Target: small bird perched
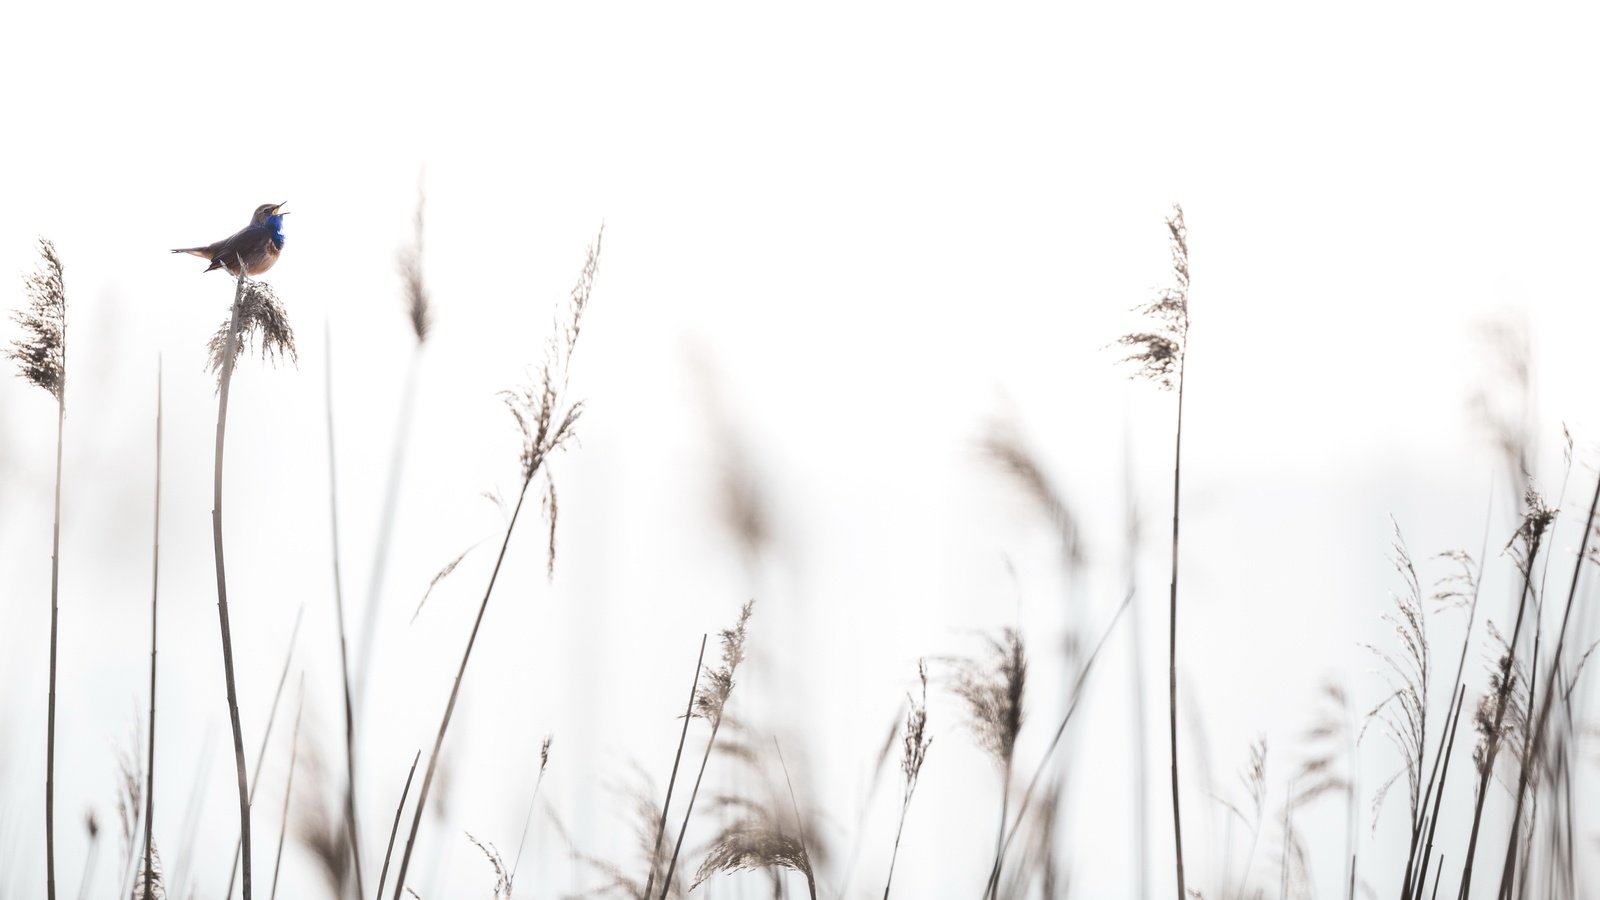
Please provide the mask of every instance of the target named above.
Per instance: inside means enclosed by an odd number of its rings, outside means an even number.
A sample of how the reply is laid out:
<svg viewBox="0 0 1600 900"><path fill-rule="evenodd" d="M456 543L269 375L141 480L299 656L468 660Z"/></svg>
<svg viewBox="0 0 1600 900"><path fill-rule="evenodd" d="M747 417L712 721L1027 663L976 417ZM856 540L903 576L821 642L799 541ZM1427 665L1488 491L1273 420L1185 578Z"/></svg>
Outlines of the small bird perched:
<svg viewBox="0 0 1600 900"><path fill-rule="evenodd" d="M282 226L284 213L279 212L284 203L260 205L255 211L249 225L227 238L203 247L175 249L171 252L197 255L212 262L205 272L224 267L230 274L237 276L241 259L246 274L253 276L262 274L272 267L279 257L285 242Z"/></svg>

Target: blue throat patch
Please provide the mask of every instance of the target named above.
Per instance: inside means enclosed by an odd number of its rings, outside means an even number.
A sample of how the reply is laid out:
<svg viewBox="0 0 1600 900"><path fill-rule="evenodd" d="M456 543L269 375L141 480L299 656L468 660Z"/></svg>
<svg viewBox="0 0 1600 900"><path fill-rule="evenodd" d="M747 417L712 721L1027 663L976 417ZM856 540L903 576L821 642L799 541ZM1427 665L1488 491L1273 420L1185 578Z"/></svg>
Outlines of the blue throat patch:
<svg viewBox="0 0 1600 900"><path fill-rule="evenodd" d="M272 230L271 238L275 246L281 250L285 243L285 236L282 229L283 221L282 215L274 215L267 218L266 225Z"/></svg>

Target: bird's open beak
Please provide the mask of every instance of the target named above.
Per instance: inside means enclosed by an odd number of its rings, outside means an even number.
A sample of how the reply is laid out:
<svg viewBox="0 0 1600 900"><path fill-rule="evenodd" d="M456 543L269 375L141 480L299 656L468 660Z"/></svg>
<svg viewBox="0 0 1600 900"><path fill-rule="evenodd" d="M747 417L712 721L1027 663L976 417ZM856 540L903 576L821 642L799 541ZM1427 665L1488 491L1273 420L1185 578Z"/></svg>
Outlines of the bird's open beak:
<svg viewBox="0 0 1600 900"><path fill-rule="evenodd" d="M282 207L287 204L286 203L279 203L273 207L273 214L282 214Z"/></svg>

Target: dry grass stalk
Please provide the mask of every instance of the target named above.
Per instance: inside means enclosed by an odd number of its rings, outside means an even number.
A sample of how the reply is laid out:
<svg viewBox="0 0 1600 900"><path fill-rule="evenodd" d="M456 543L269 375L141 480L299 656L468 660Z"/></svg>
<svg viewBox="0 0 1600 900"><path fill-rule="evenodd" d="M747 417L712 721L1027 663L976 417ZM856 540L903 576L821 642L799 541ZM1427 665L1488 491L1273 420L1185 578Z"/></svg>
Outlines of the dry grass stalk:
<svg viewBox="0 0 1600 900"><path fill-rule="evenodd" d="M154 523L152 543L151 644L149 708L145 829L145 846L143 874L138 883L139 890L134 900L156 900L155 890L161 882L155 868L156 862L153 838L157 663L157 605L159 589L159 555L162 445L162 368L158 357L157 410L156 414Z"/></svg>
<svg viewBox="0 0 1600 900"><path fill-rule="evenodd" d="M405 804L420 756L420 749L414 757L397 806L380 874L380 879L377 890L377 899L381 900L392 855L394 845Z"/></svg>
<svg viewBox="0 0 1600 900"><path fill-rule="evenodd" d="M304 706L304 675L301 674L296 714L291 740L291 753L281 817L279 840L275 858L270 894L271 899L275 900L278 880L288 827L290 806L293 795L299 744L299 735Z"/></svg>
<svg viewBox="0 0 1600 900"><path fill-rule="evenodd" d="M1509 640L1502 641L1497 632L1492 635L1504 647L1491 669L1491 691L1480 704L1474 723L1481 738L1473 756L1479 776L1473 820L1464 861L1459 897L1469 897L1483 810L1498 753L1507 736L1518 731L1519 715L1525 726L1527 709L1522 706L1517 686L1523 680L1522 667L1516 656L1527 610L1536 604L1533 570L1547 531L1554 521L1555 513L1530 486L1526 491L1522 521L1507 547L1523 577L1514 626Z"/></svg>
<svg viewBox="0 0 1600 900"><path fill-rule="evenodd" d="M1115 612L1076 676L1067 708L1033 775L1024 790L1019 803L1015 821L1007 833L1002 820L1003 839L990 875L989 891L998 890L1006 851L1015 838L1028 811L1030 802L1084 695L1089 676L1121 618L1131 605L1134 597L1130 592L1124 599Z"/></svg>
<svg viewBox="0 0 1600 900"><path fill-rule="evenodd" d="M87 900L97 857L99 845L98 836L100 828L98 818L94 808L89 808L85 814L85 829L88 839L84 865L80 879L80 887L78 893L79 900ZM133 900L141 900L136 892Z"/></svg>
<svg viewBox="0 0 1600 900"><path fill-rule="evenodd" d="M353 705L344 597L342 587L338 508L338 492L332 381L332 351L331 328L325 318L325 345L327 349L327 362L325 368L325 401L328 455L332 575L338 636L344 722L346 775L343 795L344 823L347 830L357 896L364 898L365 894L360 857L360 843L356 812L355 719Z"/></svg>
<svg viewBox="0 0 1600 900"><path fill-rule="evenodd" d="M29 307L13 312L13 319L21 326L25 337L15 341L5 355L18 364L20 377L50 393L57 403L57 427L51 569L51 607L49 649L45 807L46 874L48 900L56 899L54 852L54 786L56 698L59 612L58 602L62 464L65 407L64 398L66 375L66 299L63 264L52 242L39 238L40 265L27 277L24 287Z"/></svg>
<svg viewBox="0 0 1600 900"><path fill-rule="evenodd" d="M1390 689L1386 697L1367 713L1367 724L1381 723L1385 735L1398 750L1403 761L1402 767L1380 785L1373 802L1375 818L1392 784L1405 775L1409 808L1410 854L1414 856L1423 829L1424 799L1422 794L1426 749L1428 697L1431 668L1431 655L1427 635L1420 580L1399 529L1395 524L1391 563L1405 584L1405 592L1393 595L1395 610L1382 616L1400 642L1400 653L1365 645L1384 665L1383 673ZM1408 866L1406 884L1413 878Z"/></svg>
<svg viewBox="0 0 1600 900"><path fill-rule="evenodd" d="M355 685L357 706L364 697L378 615L381 611L389 551L396 522L401 483L414 413L423 351L432 332L434 317L432 300L424 275L425 196L419 180L417 204L413 219L413 241L399 251L397 262L402 284L402 298L415 341L407 366L401 394L400 412L396 423L385 482L385 489L367 587L366 605L363 612L357 654Z"/></svg>
<svg viewBox="0 0 1600 900"><path fill-rule="evenodd" d="M546 734L542 741L539 755L540 761L535 784L525 817L525 823L519 841L517 855L511 868L511 878L515 876L520 867L520 861L530 827L533 813L537 803L539 793L548 765L553 735ZM509 893L510 878L507 881L508 897Z"/></svg>
<svg viewBox="0 0 1600 900"><path fill-rule="evenodd" d="M1171 751L1171 777L1178 900L1187 900L1182 841L1177 734L1177 668L1176 664L1181 475L1182 421L1188 332L1190 323L1188 304L1190 277L1186 226L1181 206L1175 205L1173 213L1167 220L1174 284L1140 309L1155 327L1152 331L1130 333L1120 338L1119 343L1131 352L1124 360L1138 364L1137 376L1151 381L1164 390L1175 390L1177 395L1173 487L1173 512L1171 578L1169 606L1169 728Z"/></svg>
<svg viewBox="0 0 1600 900"><path fill-rule="evenodd" d="M1569 590L1553 656L1550 662L1544 697L1528 737L1528 747L1522 756L1516 795L1516 802L1500 890L1502 899L1509 897L1515 868L1517 838L1523 819L1522 813L1525 797L1535 776L1534 765L1545 749L1545 732L1554 699L1558 692L1558 678L1578 585L1600 504L1600 481L1598 481L1586 518L1573 572L1569 581ZM1557 742L1564 749L1566 740L1570 740L1570 716L1569 728ZM1528 712L1532 712L1535 701L1530 687ZM1586 652L1573 676L1574 683L1584 661L1589 656ZM1570 462L1570 434L1568 440Z"/></svg>
<svg viewBox="0 0 1600 900"><path fill-rule="evenodd" d="M692 716L704 719L711 724L711 730L674 849L668 862L659 900L667 900L697 796L733 688L738 667L744 661L748 622L754 608L752 599L743 605L735 626L720 633L722 648L722 665L714 670L707 670L704 677L705 683L697 688L694 695Z"/></svg>
<svg viewBox="0 0 1600 900"><path fill-rule="evenodd" d="M538 474L551 479L544 463L575 437L574 427L583 409L581 401L569 402L566 396L572 354L580 337L582 317L591 296L604 230L588 249L586 260L563 317L558 317L554 334L549 338L537 385L506 392L504 398L523 436L520 458L522 477L521 488L497 558L473 624L441 722L419 794L413 820L397 874L394 900L400 900L413 851L448 729L475 642L528 489Z"/></svg>
<svg viewBox="0 0 1600 900"><path fill-rule="evenodd" d="M888 900L892 883L894 868L909 808L932 738L927 733L927 670L925 661L919 659L918 672L921 688L920 697L907 696L908 708L902 738L902 755L901 766L904 779L903 798L885 886L884 899Z"/></svg>
<svg viewBox="0 0 1600 900"><path fill-rule="evenodd" d="M655 883L658 877L658 867L668 814L686 740L688 726L693 717L694 704L699 692L699 681L703 666L707 637L703 635L691 686L680 731L680 741L676 749L666 794L662 804L654 839L648 855L651 865L644 892L645 898L652 896Z"/></svg>
<svg viewBox="0 0 1600 900"><path fill-rule="evenodd" d="M1354 900L1358 832L1357 777L1359 765L1356 730L1353 726L1349 700L1343 688L1331 681L1323 685L1317 717L1305 735L1311 751L1294 779L1297 789L1293 801L1298 807L1326 795L1342 795L1346 804L1346 857L1348 863L1345 900Z"/></svg>

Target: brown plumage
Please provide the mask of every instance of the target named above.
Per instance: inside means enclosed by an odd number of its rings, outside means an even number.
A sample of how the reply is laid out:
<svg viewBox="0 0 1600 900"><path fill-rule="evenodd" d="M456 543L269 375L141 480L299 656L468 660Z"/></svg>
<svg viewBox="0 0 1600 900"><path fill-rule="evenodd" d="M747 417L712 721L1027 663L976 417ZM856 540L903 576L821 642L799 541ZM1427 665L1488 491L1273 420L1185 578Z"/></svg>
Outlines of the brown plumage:
<svg viewBox="0 0 1600 900"><path fill-rule="evenodd" d="M238 276L241 260L246 274L254 276L264 273L274 265L282 251L285 241L282 229L282 203L261 205L255 211L248 225L229 237L206 246L174 249L172 253L186 253L210 260L211 264L205 271L223 268L233 275Z"/></svg>

